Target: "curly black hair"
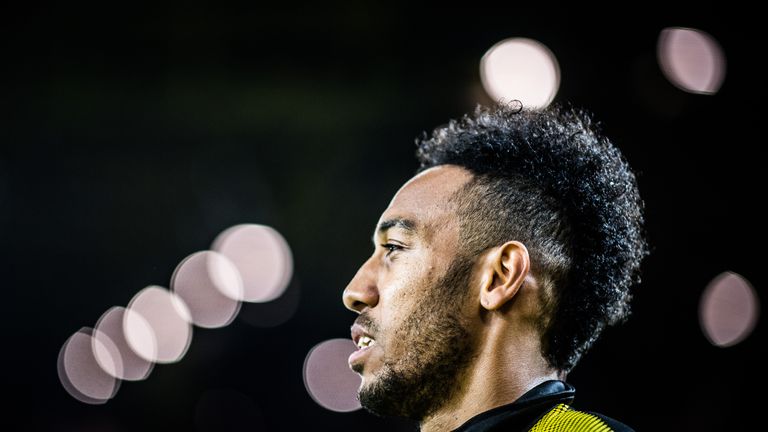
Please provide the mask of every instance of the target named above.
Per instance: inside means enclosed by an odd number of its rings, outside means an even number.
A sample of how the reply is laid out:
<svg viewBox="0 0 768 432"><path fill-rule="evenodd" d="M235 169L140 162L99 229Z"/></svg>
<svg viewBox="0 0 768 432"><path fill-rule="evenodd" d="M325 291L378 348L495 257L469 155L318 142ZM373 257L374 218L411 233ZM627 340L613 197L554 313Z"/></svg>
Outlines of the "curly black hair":
<svg viewBox="0 0 768 432"><path fill-rule="evenodd" d="M640 197L635 176L621 152L601 132L590 115L583 110L555 105L545 109L523 109L518 102L492 107L478 106L474 113L455 120L416 140L419 172L434 166L448 164L461 166L473 174L473 178L452 198L457 204L465 253L475 256L482 251L510 240L520 240L528 248L534 273L543 286L541 315L534 322L542 335L542 353L552 367L569 372L597 339L605 327L625 320L630 311L630 288L640 282L640 263L648 253L644 230L643 202Z"/></svg>

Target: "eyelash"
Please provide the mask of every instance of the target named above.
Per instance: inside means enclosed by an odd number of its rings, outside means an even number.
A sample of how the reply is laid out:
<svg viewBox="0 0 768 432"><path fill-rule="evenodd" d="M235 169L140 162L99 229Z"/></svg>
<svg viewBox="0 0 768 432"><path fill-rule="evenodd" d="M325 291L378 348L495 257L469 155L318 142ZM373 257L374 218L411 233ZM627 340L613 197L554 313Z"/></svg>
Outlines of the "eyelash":
<svg viewBox="0 0 768 432"><path fill-rule="evenodd" d="M385 256L390 256L392 253L403 249L403 247L399 245L390 243L385 243L387 244L382 244L381 246L388 250L388 251Z"/></svg>

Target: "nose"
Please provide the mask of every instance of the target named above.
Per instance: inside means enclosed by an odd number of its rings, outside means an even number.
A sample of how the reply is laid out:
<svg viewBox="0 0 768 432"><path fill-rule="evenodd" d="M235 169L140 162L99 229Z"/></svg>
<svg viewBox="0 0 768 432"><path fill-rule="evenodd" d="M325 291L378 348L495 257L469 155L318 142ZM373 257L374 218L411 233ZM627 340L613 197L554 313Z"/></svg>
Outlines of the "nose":
<svg viewBox="0 0 768 432"><path fill-rule="evenodd" d="M360 313L367 308L374 308L378 302L379 296L375 274L375 266L373 257L361 266L353 278L346 287L343 293L343 303L347 309Z"/></svg>

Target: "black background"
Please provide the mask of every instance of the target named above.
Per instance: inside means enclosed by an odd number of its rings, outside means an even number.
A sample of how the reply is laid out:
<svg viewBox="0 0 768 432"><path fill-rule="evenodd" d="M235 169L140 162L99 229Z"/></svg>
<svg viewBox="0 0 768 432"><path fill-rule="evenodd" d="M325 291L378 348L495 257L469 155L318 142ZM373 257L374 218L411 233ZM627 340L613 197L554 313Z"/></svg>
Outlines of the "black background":
<svg viewBox="0 0 768 432"><path fill-rule="evenodd" d="M333 413L318 406L303 389L302 366L309 348L328 338L346 337L353 317L340 303L342 289L371 250L370 233L394 192L416 169L413 138L487 101L479 81L479 59L490 46L506 37L523 36L541 41L557 55L563 76L557 100L590 109L635 168L646 204L652 255L647 259L630 322L609 330L569 377L578 390L576 406L609 414L641 430L729 430L756 420L763 387L765 327L761 320L748 340L727 349L711 346L701 332L697 318L700 294L709 281L725 270L744 275L765 301L763 201L765 83L760 15L734 2L707 3L671 10L669 2L645 2L606 9L582 4L396 4L391 2L239 3L189 3L27 3L2 10L2 121L0 129L0 244L2 248L3 327L4 423L25 430L131 431L142 430L414 430L411 423L373 417L365 412ZM64 341L83 326L91 326L110 306L123 306L145 285L168 285L175 264L192 252L207 249L217 233L237 223L263 223L278 229L292 246L295 262L293 287L299 294L295 316L279 325L265 328L241 320L216 331L196 328L188 354L177 364L158 365L146 381L124 383L115 398L101 407L82 404L66 394L56 374L56 357ZM728 58L724 85L715 96L687 94L668 83L658 68L655 51L658 33L667 26L697 27L716 37ZM218 393L240 395L218 414L196 412L199 402ZM254 305L245 305L242 314L270 313Z"/></svg>

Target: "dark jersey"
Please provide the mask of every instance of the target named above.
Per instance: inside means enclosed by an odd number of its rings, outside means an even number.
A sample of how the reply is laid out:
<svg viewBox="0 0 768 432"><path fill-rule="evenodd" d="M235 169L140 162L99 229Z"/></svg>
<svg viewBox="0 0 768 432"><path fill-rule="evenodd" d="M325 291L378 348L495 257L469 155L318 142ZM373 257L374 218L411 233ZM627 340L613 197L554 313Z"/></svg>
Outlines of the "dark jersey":
<svg viewBox="0 0 768 432"><path fill-rule="evenodd" d="M574 399L575 389L569 384L562 381L552 380L540 384L527 392L516 401L510 404L495 408L475 416L453 432L511 432L515 431L526 432L634 432L628 426L616 420L601 414L575 410L570 405Z"/></svg>

